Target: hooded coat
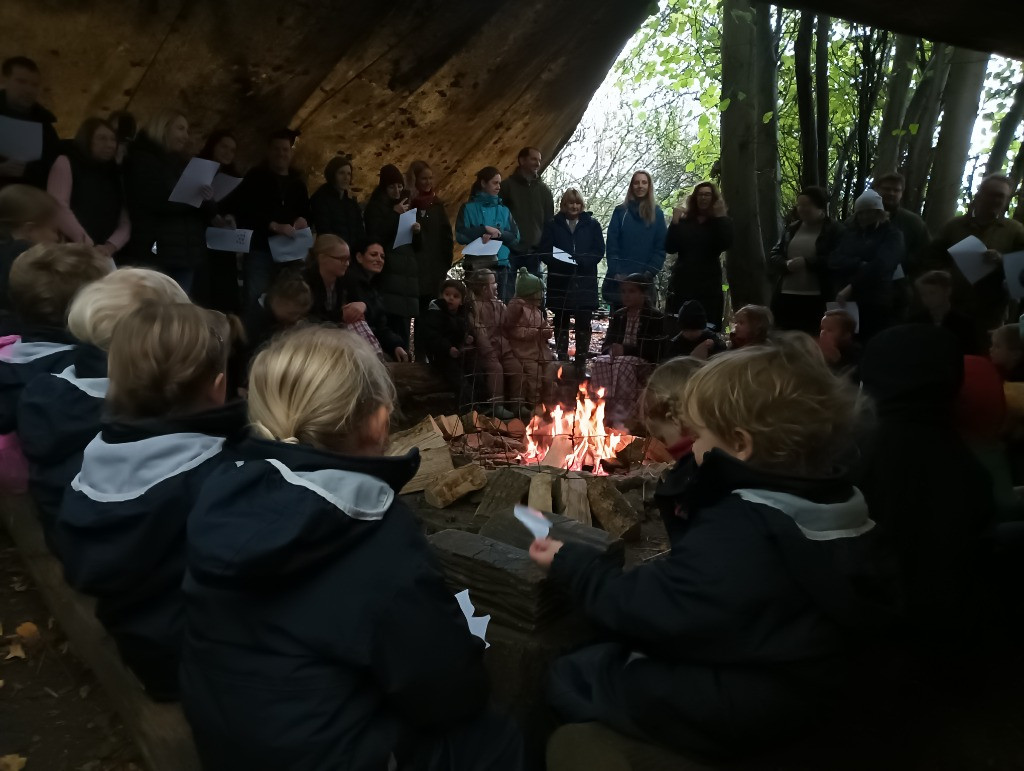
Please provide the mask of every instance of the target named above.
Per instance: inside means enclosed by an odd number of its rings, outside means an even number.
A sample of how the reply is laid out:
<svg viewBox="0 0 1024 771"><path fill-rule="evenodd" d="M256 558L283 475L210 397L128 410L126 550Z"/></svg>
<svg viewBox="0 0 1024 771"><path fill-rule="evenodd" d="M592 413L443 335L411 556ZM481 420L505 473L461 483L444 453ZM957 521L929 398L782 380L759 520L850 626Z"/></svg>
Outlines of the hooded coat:
<svg viewBox="0 0 1024 771"><path fill-rule="evenodd" d="M240 434L246 421L242 403L191 415L126 423L109 422L85 449L81 469L66 493L53 530L53 545L64 566L65 580L77 589L97 598L96 615L113 637L124 660L155 700L171 700L177 697L178 669L184 626L184 609L181 585L184 576L186 523L204 480L224 458L226 437Z"/></svg>
<svg viewBox="0 0 1024 771"><path fill-rule="evenodd" d="M539 249L541 257L548 269L546 306L553 311L597 310L599 301L598 294L597 269L604 256L605 250L604 235L600 224L595 220L590 212L584 212L579 215L575 229L570 229L566 216L561 211L545 224L541 237ZM557 248L573 257L575 265L553 257L553 248Z"/></svg>
<svg viewBox="0 0 1024 771"><path fill-rule="evenodd" d="M19 401L26 386L39 375L62 372L74 363L78 345L77 341L65 330L39 326L14 323L15 330L21 341L0 350L0 435L17 430L17 413Z"/></svg>
<svg viewBox="0 0 1024 771"><path fill-rule="evenodd" d="M739 752L806 731L807 723L833 704L860 634L888 621L886 581L874 568L872 527L863 496L843 478L804 479L763 472L714 449L698 467L690 456L680 461L658 488L657 500L670 537L669 556L623 573L591 547L566 543L555 556L550 573L596 623L612 634L617 642L581 649L554 664L550 692L555 708L569 721L600 720L621 731L679 749L712 753Z"/></svg>
<svg viewBox="0 0 1024 771"><path fill-rule="evenodd" d="M650 225L639 215L639 203L633 200L615 207L608 227L607 242L607 274L602 286L602 292L605 300L613 305L621 305L619 281L615 280L616 276L626 276L636 273L647 273L653 277L661 271L666 259L665 242L667 229L664 214L660 207L655 206L655 219Z"/></svg>
<svg viewBox="0 0 1024 771"><path fill-rule="evenodd" d="M223 464L207 481L189 522L188 571L184 586L187 608L187 632L182 670L182 699L205 769L386 770L391 753L416 732L442 732L482 711L488 695L482 644L471 633L412 513L395 496L419 467L418 451L392 458L347 457L304 446L251 438L240 445L237 464Z"/></svg>
<svg viewBox="0 0 1024 771"><path fill-rule="evenodd" d="M463 204L459 211L456 221L456 239L459 244L466 245L483 236L487 226L500 230L502 244L497 255L497 265L509 268L510 247L518 244L520 237L519 228L509 210L502 202L500 197L477 191L469 202Z"/></svg>

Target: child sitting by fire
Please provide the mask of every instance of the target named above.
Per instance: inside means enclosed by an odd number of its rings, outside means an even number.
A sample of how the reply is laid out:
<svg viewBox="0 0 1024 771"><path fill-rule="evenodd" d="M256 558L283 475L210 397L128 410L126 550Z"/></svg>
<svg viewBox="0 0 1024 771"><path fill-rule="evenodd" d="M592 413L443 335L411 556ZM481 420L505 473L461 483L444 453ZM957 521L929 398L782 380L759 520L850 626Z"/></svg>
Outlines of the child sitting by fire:
<svg viewBox="0 0 1024 771"><path fill-rule="evenodd" d="M553 379L552 369L554 356L549 343L554 331L541 307L544 296L544 285L542 280L521 267L516 277L515 297L509 301L505 319L504 330L514 355L522 366L523 374L521 394L511 394L512 398L521 398L524 407L533 407L544 400L544 383Z"/></svg>
<svg viewBox="0 0 1024 771"><path fill-rule="evenodd" d="M469 316L470 321L469 328L474 340L475 353L474 373L483 374L488 398L487 413L501 420L509 420L516 416L506 407L506 402L516 397L522 391L523 367L514 355L509 341L504 334L506 306L497 296L497 286L494 271L479 268L467 276L466 283L471 295L472 305Z"/></svg>
<svg viewBox="0 0 1024 771"><path fill-rule="evenodd" d="M417 320L417 342L427 354L430 364L444 379L457 396L459 406L462 407L467 371L471 371L473 337L469 331L469 320L466 302L467 288L463 282L455 279L446 279L441 283L439 297L430 302L426 313Z"/></svg>
<svg viewBox="0 0 1024 771"><path fill-rule="evenodd" d="M607 419L612 422L623 422L630 417L645 382L662 355L663 348L666 343L663 314L653 307L650 300L652 282L646 274L631 274L621 281L620 290L623 307L612 314L601 355L591 360L590 390L595 393L604 388Z"/></svg>
<svg viewBox="0 0 1024 771"><path fill-rule="evenodd" d="M748 304L742 307L734 313L732 330L730 334L730 350L736 350L749 346L766 344L773 329L774 318L770 309L765 306Z"/></svg>

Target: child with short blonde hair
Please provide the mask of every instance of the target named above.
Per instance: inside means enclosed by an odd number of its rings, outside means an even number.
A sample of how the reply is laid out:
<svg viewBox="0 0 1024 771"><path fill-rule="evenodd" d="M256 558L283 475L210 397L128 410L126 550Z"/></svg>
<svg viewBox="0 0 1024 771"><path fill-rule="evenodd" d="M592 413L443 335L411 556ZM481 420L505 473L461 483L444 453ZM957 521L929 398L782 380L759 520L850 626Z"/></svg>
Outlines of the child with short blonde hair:
<svg viewBox="0 0 1024 771"><path fill-rule="evenodd" d="M590 618L617 638L565 656L554 664L550 692L555 709L569 722L598 721L641 740L708 754L742 752L804 732L809 721L826 715L836 703L861 631L872 627L887 614L876 598L870 555L872 527L864 500L835 463L859 412L856 389L832 375L819 353L804 336L782 338L776 346L754 347L716 357L650 404L665 403L664 417L694 438L692 457L683 457L661 483L656 497L666 522L674 518L669 556L623 573L588 546L546 539L533 542L530 556L575 598Z"/></svg>
<svg viewBox="0 0 1024 771"><path fill-rule="evenodd" d="M74 587L97 598L96 614L117 643L120 653L154 700L177 699L177 676L184 624L181 585L185 571L185 525L202 483L224 457L226 438L240 433L245 424L242 405L224 405L232 327L225 315L189 304L149 302L136 308L118 321L111 334L108 365L109 383L101 432L85 447L81 468L64 497L53 530L53 545L64 566L65 579Z"/></svg>
<svg viewBox="0 0 1024 771"><path fill-rule="evenodd" d="M489 398L487 409L493 416L507 421L515 416L507 407L521 394L523 385L523 366L513 353L510 343L504 332L507 310L505 304L498 298L496 278L493 271L479 268L468 275L466 281L467 287L472 294L471 327L474 339L476 370L484 374L487 393Z"/></svg>
<svg viewBox="0 0 1024 771"><path fill-rule="evenodd" d="M100 430L103 405L107 389L107 354L114 329L118 321L146 302L189 303L187 295L173 279L159 272L138 268L122 268L84 287L72 301L68 315L68 329L77 341L73 363L60 372L40 374L23 390L18 407L18 428L23 450L30 467L30 490L42 516L44 531L48 536L65 491L81 468L82 452Z"/></svg>
<svg viewBox="0 0 1024 771"><path fill-rule="evenodd" d="M249 413L254 436L238 446L238 464L225 464L208 479L189 523L189 574L186 581L187 633L182 669L182 700L204 765L211 768L254 768L279 763L295 768L386 767L393 756L400 767L448 748L458 748L451 769L517 769L518 740L511 725L486 712L487 681L482 659L483 643L472 636L416 521L397 494L416 472L419 453L382 458L396 390L370 344L348 330L311 326L278 336L255 357L249 380Z"/></svg>

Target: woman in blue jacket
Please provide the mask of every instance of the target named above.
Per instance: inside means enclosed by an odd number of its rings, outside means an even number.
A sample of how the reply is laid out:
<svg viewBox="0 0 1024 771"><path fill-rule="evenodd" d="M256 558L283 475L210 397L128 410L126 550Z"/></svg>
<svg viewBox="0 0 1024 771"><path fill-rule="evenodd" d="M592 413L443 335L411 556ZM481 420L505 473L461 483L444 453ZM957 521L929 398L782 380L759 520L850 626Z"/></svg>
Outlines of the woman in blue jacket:
<svg viewBox="0 0 1024 771"><path fill-rule="evenodd" d="M489 166L477 171L476 180L471 188L469 201L463 204L458 214L456 224L456 239L459 244L467 245L480 238L485 245L492 240L501 240L501 245L494 259L464 254L466 274L478 268L488 268L494 271L498 287L499 299L506 303L511 297L515 285L510 279L509 247L518 243L520 235L518 227L508 208L504 206L499 196L502 179L497 167Z"/></svg>
<svg viewBox="0 0 1024 771"><path fill-rule="evenodd" d="M619 286L622 279L631 274L645 273L654 278L661 271L665 261L665 240L667 229L663 212L657 204L654 195L653 182L649 173L641 170L634 173L624 202L615 208L608 228L607 249L607 272L602 288L603 297L610 305L613 312L622 307Z"/></svg>
<svg viewBox="0 0 1024 771"><path fill-rule="evenodd" d="M396 496L418 468L418 450L402 457L382 457L396 391L372 347L348 331L310 326L275 339L254 359L249 382L249 414L254 436L239 445L238 463L224 464L209 478L189 520L186 595L187 630L181 678L183 704L205 769L304 770L401 768L499 771L520 768L520 741L513 725L487 711L488 682L483 665L483 641L473 637L412 513Z"/></svg>
<svg viewBox="0 0 1024 771"><path fill-rule="evenodd" d="M602 228L589 212L584 211L585 203L579 191L570 188L562 196L559 213L544 225L540 242L541 258L548 268L547 307L553 311L557 354L561 360L568 360L568 352L570 317L575 317L576 362L584 363L590 348L592 314L598 307L597 267L604 257L605 246ZM556 248L573 260L569 262L564 256L554 256Z"/></svg>

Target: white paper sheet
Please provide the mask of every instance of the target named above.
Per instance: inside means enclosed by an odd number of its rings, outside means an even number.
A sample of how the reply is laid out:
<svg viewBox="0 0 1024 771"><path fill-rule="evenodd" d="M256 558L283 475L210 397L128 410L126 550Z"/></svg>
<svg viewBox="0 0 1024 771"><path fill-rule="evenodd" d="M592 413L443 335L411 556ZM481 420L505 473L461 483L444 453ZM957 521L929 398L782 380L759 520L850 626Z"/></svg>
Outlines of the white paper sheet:
<svg viewBox="0 0 1024 771"><path fill-rule="evenodd" d="M571 255L556 247L552 248L552 257L557 260L573 265L577 264L575 260Z"/></svg>
<svg viewBox="0 0 1024 771"><path fill-rule="evenodd" d="M242 182L242 178L233 176L218 172L214 177L211 186L213 188L215 201L221 201L235 189Z"/></svg>
<svg viewBox="0 0 1024 771"><path fill-rule="evenodd" d="M275 262L290 262L305 259L313 245L314 239L311 229L307 227L296 231L294 237L282 235L272 235L268 239L272 257Z"/></svg>
<svg viewBox="0 0 1024 771"><path fill-rule="evenodd" d="M417 208L413 208L408 211L400 215L398 227L394 244L394 249L412 243L413 237L412 226L416 223L417 212Z"/></svg>
<svg viewBox="0 0 1024 771"><path fill-rule="evenodd" d="M485 642L485 647L491 647L485 636L488 624L491 618L490 615L479 617L474 617L475 609L469 597L469 589L456 593L455 597L463 613L466 618L469 629L472 634Z"/></svg>
<svg viewBox="0 0 1024 771"><path fill-rule="evenodd" d="M539 511L524 505L516 505L514 508L514 515L531 533L535 539L542 539L547 537L551 528L551 522Z"/></svg>
<svg viewBox="0 0 1024 771"><path fill-rule="evenodd" d="M37 122L20 120L0 115L0 154L9 160L25 163L37 160L42 157L43 145L42 125Z"/></svg>
<svg viewBox="0 0 1024 771"><path fill-rule="evenodd" d="M249 253L253 230L242 229L220 228L209 227L206 231L206 244L209 249L220 251L239 253Z"/></svg>
<svg viewBox="0 0 1024 771"><path fill-rule="evenodd" d="M1018 251L1003 255L1003 263L1007 286L1009 293L1014 300L1024 300L1024 282L1022 282L1022 274L1024 274L1024 251Z"/></svg>
<svg viewBox="0 0 1024 771"><path fill-rule="evenodd" d="M963 275L973 285L996 269L997 263L984 260L983 255L988 249L982 241L973 235L968 237L949 248L948 252Z"/></svg>
<svg viewBox="0 0 1024 771"><path fill-rule="evenodd" d="M896 268L893 275L892 280L895 281L903 279L906 277L902 264L898 264Z"/></svg>
<svg viewBox="0 0 1024 771"><path fill-rule="evenodd" d="M856 302L848 302L842 305L837 302L828 302L826 305L826 310L842 310L854 320L855 324L855 333L859 333L860 327L860 319L859 308Z"/></svg>
<svg viewBox="0 0 1024 771"><path fill-rule="evenodd" d="M200 190L204 186L211 186L218 171L220 164L214 161L200 158L192 158L189 162L168 198L172 202L182 203L197 208L204 202Z"/></svg>
<svg viewBox="0 0 1024 771"><path fill-rule="evenodd" d="M476 256L492 256L497 255L502 245L502 241L491 238L485 245L480 237L463 248L463 255Z"/></svg>

